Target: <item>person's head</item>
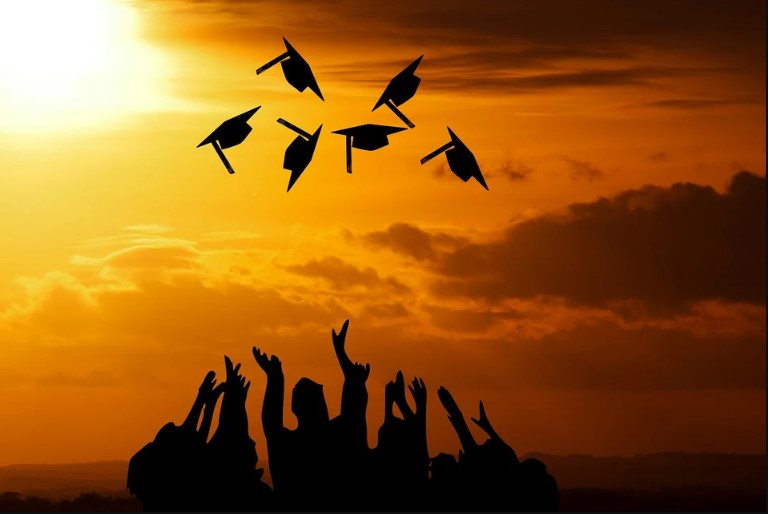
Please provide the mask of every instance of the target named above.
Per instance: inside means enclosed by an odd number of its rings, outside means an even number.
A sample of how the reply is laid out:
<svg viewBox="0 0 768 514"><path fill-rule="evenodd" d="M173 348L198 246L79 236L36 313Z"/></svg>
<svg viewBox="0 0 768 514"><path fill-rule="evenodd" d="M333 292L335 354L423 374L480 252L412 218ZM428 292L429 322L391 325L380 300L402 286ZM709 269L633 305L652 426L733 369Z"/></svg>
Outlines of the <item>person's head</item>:
<svg viewBox="0 0 768 514"><path fill-rule="evenodd" d="M435 457L430 460L430 467L431 477L433 481L442 482L454 479L458 471L458 463L453 455L441 452Z"/></svg>
<svg viewBox="0 0 768 514"><path fill-rule="evenodd" d="M323 391L323 386L307 378L303 378L298 381L293 390L291 410L297 418L299 427L316 426L328 421L329 417L328 410Z"/></svg>

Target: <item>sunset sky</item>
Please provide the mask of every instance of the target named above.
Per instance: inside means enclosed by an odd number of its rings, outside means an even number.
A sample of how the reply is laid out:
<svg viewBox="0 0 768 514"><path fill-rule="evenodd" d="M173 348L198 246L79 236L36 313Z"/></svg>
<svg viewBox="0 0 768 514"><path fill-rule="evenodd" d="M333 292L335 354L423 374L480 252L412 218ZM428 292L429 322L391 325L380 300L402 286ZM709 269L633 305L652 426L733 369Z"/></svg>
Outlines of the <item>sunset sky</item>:
<svg viewBox="0 0 768 514"><path fill-rule="evenodd" d="M353 360L370 363L368 427L371 446L383 417L383 387L398 369L423 377L429 390L429 453L457 452L459 445L434 391L442 384L454 394L466 417L475 416L481 398L497 431L520 453L624 455L662 451L765 452L766 408L765 1L419 1L353 2L181 0L0 0L0 435L0 465L128 459L168 421L182 422L208 369L223 375L223 354L231 355L253 382L248 399L251 432L261 459L267 458L259 417L265 379L250 354L253 344L281 358L289 387L304 375L323 383L332 416L338 412L342 377L333 354L330 332L349 317L348 351ZM423 53L418 94L401 108L417 127L391 136L389 146L374 152L354 150L354 173L345 173L344 138L330 132L364 122L403 126L389 109L371 109L390 78ZM229 176L211 147L195 148L221 121L260 105L245 143L225 151L237 173ZM289 194L282 153L296 135L275 122L279 116L310 132L324 124L314 159ZM442 156L420 166L419 159L448 141L447 125L471 148L491 189L454 177ZM311 65L326 101L290 87L278 66L258 76L254 70L284 51L284 35Z"/></svg>

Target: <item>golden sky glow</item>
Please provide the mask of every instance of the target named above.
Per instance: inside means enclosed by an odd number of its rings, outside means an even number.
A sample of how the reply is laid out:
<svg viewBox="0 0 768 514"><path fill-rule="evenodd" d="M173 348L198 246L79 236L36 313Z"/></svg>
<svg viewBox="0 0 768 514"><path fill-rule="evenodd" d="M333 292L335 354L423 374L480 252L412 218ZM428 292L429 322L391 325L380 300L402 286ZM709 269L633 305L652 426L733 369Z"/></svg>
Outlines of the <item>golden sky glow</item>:
<svg viewBox="0 0 768 514"><path fill-rule="evenodd" d="M332 414L338 410L341 377L331 350L330 330L351 317L348 345L352 359L371 362L369 428L371 445L381 420L382 388L398 369L423 376L429 389L430 454L459 448L433 391L448 386L468 416L482 399L495 426L519 452L626 454L669 450L765 452L765 278L754 264L765 259L765 5L761 2L638 5L607 2L424 2L390 1L387 10L374 12L357 2L242 2L236 1L0 0L0 398L5 420L0 436L0 464L127 459L168 420L181 422L207 369L223 372L222 354L232 355L253 382L248 401L252 433L261 457L267 458L258 417L265 380L249 354L252 344L281 356L289 385L306 375L324 384ZM403 108L417 128L391 136L391 145L375 152L355 151L353 175L344 172L344 139L331 131L363 123L400 124L391 111L370 109L391 77L422 53L420 90ZM491 191L455 178L441 157L421 167L419 159L448 140L449 125L476 155ZM310 62L326 100L291 89L277 67L257 77L254 70L283 51L282 35ZM289 194L282 153L295 135L274 121L280 116L309 131L324 124L315 158ZM221 121L259 105L248 140L226 152L237 173L228 176L211 147L195 148ZM763 187L762 205L751 193Z"/></svg>

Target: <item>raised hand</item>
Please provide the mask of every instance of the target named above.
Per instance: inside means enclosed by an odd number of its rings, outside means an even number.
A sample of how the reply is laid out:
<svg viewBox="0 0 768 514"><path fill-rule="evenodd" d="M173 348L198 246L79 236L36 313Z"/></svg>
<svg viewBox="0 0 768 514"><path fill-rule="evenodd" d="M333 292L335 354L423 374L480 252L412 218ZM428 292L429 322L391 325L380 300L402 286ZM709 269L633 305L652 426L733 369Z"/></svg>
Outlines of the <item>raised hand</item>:
<svg viewBox="0 0 768 514"><path fill-rule="evenodd" d="M337 359L346 378L364 382L366 381L370 373L370 364L363 365L357 362L353 363L346 353L345 344L346 336L350 320L346 320L338 334L332 328L332 340Z"/></svg>
<svg viewBox="0 0 768 514"><path fill-rule="evenodd" d="M269 357L258 348L254 346L252 350L253 355L257 363L267 376L269 376L282 373L282 363L276 355Z"/></svg>
<svg viewBox="0 0 768 514"><path fill-rule="evenodd" d="M224 391L226 384L224 381L212 389L205 399L205 404L206 408L213 408L221 395Z"/></svg>
<svg viewBox="0 0 768 514"><path fill-rule="evenodd" d="M465 453L469 453L478 446L472 435L460 409L452 396L448 390L440 386L437 393L440 400L443 406L448 413L448 417L456 432Z"/></svg>
<svg viewBox="0 0 768 514"><path fill-rule="evenodd" d="M215 372L211 370L207 373L199 387L198 396L205 400L207 399L212 392L216 383Z"/></svg>
<svg viewBox="0 0 768 514"><path fill-rule="evenodd" d="M427 396L427 391L423 380L416 376L412 381L411 385L408 386L410 392L414 400L416 407L416 412L422 414L426 414Z"/></svg>
<svg viewBox="0 0 768 514"><path fill-rule="evenodd" d="M346 320L338 334L336 333L335 329L332 329L332 336L333 346L338 360L343 371L346 373L346 369L351 368L352 363L347 354L346 355L345 344L346 336L349 324L349 320Z"/></svg>
<svg viewBox="0 0 768 514"><path fill-rule="evenodd" d="M209 371L204 378L199 388L194 402L189 412L182 425L188 429L196 429L202 411L207 399L210 395L216 382L214 371Z"/></svg>
<svg viewBox="0 0 768 514"><path fill-rule="evenodd" d="M224 358L225 362L226 378L226 382L229 384L234 383L238 374L241 365L238 362L237 366L233 366L231 359L225 355Z"/></svg>
<svg viewBox="0 0 768 514"><path fill-rule="evenodd" d="M481 402L480 400L479 405L480 416L479 419L471 418L471 421L485 431L489 436L498 438L498 435L493 428L486 414L482 400Z"/></svg>
<svg viewBox="0 0 768 514"><path fill-rule="evenodd" d="M443 406L450 417L461 416L462 414L457 404L452 396L448 390L442 386L440 386L437 392L439 398Z"/></svg>
<svg viewBox="0 0 768 514"><path fill-rule="evenodd" d="M394 384L393 393L394 394L393 399L399 408L404 419L409 418L413 416L413 412L408 403L405 394L405 386L403 372L398 370Z"/></svg>

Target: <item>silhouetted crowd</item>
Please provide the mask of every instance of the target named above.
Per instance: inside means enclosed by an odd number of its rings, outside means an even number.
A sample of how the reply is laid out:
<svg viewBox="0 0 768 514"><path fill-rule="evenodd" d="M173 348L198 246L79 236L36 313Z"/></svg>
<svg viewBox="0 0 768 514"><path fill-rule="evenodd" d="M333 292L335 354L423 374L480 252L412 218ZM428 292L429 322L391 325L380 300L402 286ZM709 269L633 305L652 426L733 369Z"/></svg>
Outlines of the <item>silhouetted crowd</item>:
<svg viewBox="0 0 768 514"><path fill-rule="evenodd" d="M145 511L384 511L425 510L456 511L556 511L558 506L558 486L542 462L536 459L519 460L514 450L495 432L480 401L479 418L470 419L490 437L481 445L476 442L462 413L449 391L441 386L437 394L462 445L457 458L444 452L429 458L426 428L427 389L422 379L416 378L407 386L414 403L413 410L406 397L406 384L401 371L385 387L385 419L378 431L378 446L368 447L366 415L368 396L366 385L371 366L350 361L345 349L348 320L338 334L332 330L333 347L344 376L340 416L330 419L322 385L302 377L293 388L290 408L299 423L294 431L285 427L283 413L285 386L281 360L253 348L253 356L267 378L261 417L273 486L263 483L254 441L249 436L245 403L250 385L229 358L225 356L226 380L217 385L213 370L205 376L189 414L180 427L171 422L163 426L154 439L135 454L129 464L127 488L141 501ZM208 437L218 397L222 397L217 429L209 441Z"/></svg>

